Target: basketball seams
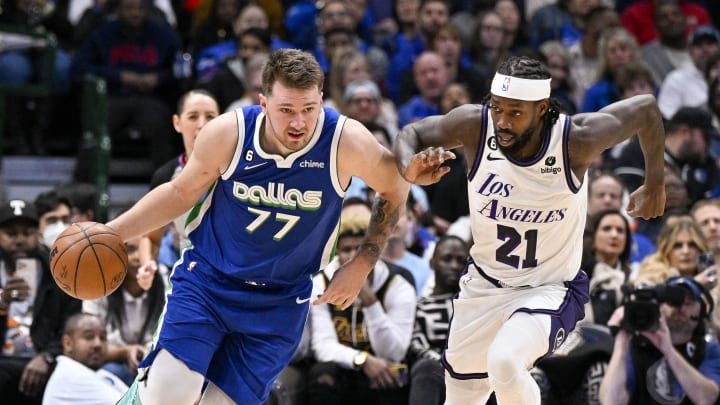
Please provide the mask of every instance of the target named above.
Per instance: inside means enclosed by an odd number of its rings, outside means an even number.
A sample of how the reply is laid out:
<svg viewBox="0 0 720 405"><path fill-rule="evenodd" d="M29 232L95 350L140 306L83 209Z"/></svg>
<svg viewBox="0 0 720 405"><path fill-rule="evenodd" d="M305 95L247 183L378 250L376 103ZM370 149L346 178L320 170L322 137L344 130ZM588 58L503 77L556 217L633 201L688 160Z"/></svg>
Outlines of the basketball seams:
<svg viewBox="0 0 720 405"><path fill-rule="evenodd" d="M79 299L95 299L108 295L121 286L123 280L127 274L128 259L123 242L117 233L103 224L83 222L78 224L74 224L59 236L51 250L54 254L51 261L51 271L56 283L68 294ZM97 277L101 277L102 285L101 291ZM80 297L79 286L83 291ZM64 281L69 275L71 280ZM90 251L93 256L86 256ZM66 263L70 259L74 263ZM77 240L67 240L73 237Z"/></svg>

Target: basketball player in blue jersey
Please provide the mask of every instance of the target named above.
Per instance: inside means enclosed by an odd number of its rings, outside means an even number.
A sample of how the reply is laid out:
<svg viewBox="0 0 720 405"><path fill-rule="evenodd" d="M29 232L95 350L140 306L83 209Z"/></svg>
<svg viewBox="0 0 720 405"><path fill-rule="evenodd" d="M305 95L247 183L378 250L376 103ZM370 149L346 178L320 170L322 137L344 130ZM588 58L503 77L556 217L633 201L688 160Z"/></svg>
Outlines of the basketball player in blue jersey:
<svg viewBox="0 0 720 405"><path fill-rule="evenodd" d="M185 226L192 246L184 251L173 269L165 312L157 333L154 349L140 365L140 374L120 404L195 404L206 379L208 383L199 404L263 404L276 377L290 360L299 343L311 300L312 276L328 263L334 247L343 196L352 176L359 177L379 193L373 207L371 222L361 249L335 276L314 305L330 303L346 308L352 304L384 246L388 235L398 219L410 186L399 174L392 153L381 146L363 125L322 106L323 70L309 53L284 48L272 53L263 70L263 90L259 106L250 106L220 115L202 129L189 160L178 176L152 190L125 213L108 224L126 240L159 228L192 208Z"/></svg>
<svg viewBox="0 0 720 405"><path fill-rule="evenodd" d="M493 390L500 404L540 404L540 391L527 370L539 359L557 349L584 314L583 307L588 299L588 278L580 269L583 230L587 206L586 173L592 162L606 149L637 133L647 165L645 183L630 196L628 211L630 215L648 218L662 214L664 206L663 161L664 128L660 114L653 96L639 96L610 105L597 112L570 116L560 114L557 102L550 98L550 73L540 62L526 58L511 57L500 66L492 82L490 94L481 105L463 105L442 116L432 116L407 126L402 130L395 147L397 163L406 180L420 184L430 184L439 180L450 169L440 166L445 160L455 158L448 149L462 147L470 166L467 175L473 244L467 268L460 280L460 291L455 301L447 348L442 358L446 371L446 405L485 404Z"/></svg>

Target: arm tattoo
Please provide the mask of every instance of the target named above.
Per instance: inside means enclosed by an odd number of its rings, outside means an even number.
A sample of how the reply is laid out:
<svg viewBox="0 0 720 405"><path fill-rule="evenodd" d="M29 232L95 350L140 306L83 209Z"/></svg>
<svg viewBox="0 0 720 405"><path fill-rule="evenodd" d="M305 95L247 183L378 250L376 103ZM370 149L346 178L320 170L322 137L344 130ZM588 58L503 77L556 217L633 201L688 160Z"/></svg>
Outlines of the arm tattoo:
<svg viewBox="0 0 720 405"><path fill-rule="evenodd" d="M399 219L399 206L392 209L389 205L388 201L378 195L375 199L365 241L361 247L359 253L375 261L379 258L389 235L393 228L397 223Z"/></svg>

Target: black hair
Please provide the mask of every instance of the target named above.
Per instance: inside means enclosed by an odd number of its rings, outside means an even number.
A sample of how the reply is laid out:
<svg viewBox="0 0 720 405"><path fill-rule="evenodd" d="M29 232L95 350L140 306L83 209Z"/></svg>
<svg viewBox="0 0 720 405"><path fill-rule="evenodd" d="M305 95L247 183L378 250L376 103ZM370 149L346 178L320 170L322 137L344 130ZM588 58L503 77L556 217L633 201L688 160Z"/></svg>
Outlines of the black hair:
<svg viewBox="0 0 720 405"><path fill-rule="evenodd" d="M145 335L148 330L152 331L156 329L159 317L162 313L165 302L165 285L162 279L160 272L156 272L152 281L151 287L147 290L148 312L142 315L144 319L142 326L138 335L138 341L132 341L129 336L124 336L122 326L127 322L125 308L124 288L122 286L107 297L107 316L106 323L113 326L119 330L122 336L123 340L129 344L146 344L143 340Z"/></svg>
<svg viewBox="0 0 720 405"><path fill-rule="evenodd" d="M250 27L238 34L238 47L240 44L240 39L245 36L251 36L257 38L269 51L272 43L272 34L270 29L265 29L257 27Z"/></svg>
<svg viewBox="0 0 720 405"><path fill-rule="evenodd" d="M66 205L70 210L73 206L70 200L66 197L61 195L55 190L50 190L37 195L33 203L35 206L37 212L38 218L47 213L55 209L62 204Z"/></svg>
<svg viewBox="0 0 720 405"><path fill-rule="evenodd" d="M550 79L551 75L550 71L543 63L538 60L522 56L510 56L498 67L497 73L508 76L526 79L541 80ZM563 107L556 99L551 97L549 100L549 107L543 118L543 129L542 134L548 128L555 124ZM492 95L488 93L481 103L486 104Z"/></svg>
<svg viewBox="0 0 720 405"><path fill-rule="evenodd" d="M591 219L591 230L593 242L596 234L599 230L599 225L603 218L609 215L616 215L622 218L625 225L625 234L626 240L621 253L619 256L621 267L627 274L630 268L628 268L632 246L632 238L629 221L627 219L618 209L611 208L602 210L594 214ZM592 250L594 255L594 244Z"/></svg>
<svg viewBox="0 0 720 405"><path fill-rule="evenodd" d="M78 328L79 322L88 317L92 317L98 319L102 322L102 321L97 315L84 312L79 312L81 313L76 313L70 316L65 322L63 332L64 335L72 335L74 331Z"/></svg>
<svg viewBox="0 0 720 405"><path fill-rule="evenodd" d="M199 88L196 88L189 90L182 95L181 95L177 102L176 114L181 115L185 107L185 103L190 96L195 94L202 95L206 96L212 99L217 105L217 99L212 93L207 90Z"/></svg>
<svg viewBox="0 0 720 405"><path fill-rule="evenodd" d="M58 194L69 199L72 204L72 207L78 208L81 212L85 212L96 209L99 198L99 193L97 188L93 183L75 182L67 182L61 184L56 187Z"/></svg>

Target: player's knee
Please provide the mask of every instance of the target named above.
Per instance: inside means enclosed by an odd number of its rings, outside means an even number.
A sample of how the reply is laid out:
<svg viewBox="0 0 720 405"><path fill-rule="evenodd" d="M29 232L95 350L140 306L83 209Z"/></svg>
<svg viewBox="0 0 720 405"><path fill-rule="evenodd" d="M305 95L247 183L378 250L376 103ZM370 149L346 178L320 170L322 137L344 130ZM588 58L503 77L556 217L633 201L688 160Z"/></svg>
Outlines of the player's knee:
<svg viewBox="0 0 720 405"><path fill-rule="evenodd" d="M502 383L510 383L520 372L524 370L524 366L514 353L504 348L499 348L496 350L489 350L487 362L488 373L491 385ZM493 345L497 347L501 345Z"/></svg>
<svg viewBox="0 0 720 405"><path fill-rule="evenodd" d="M139 396L143 405L167 404L184 405L192 405L199 399L204 378L201 374L191 370L182 362L165 350L161 350L156 357L151 367L147 370L147 376L138 383L139 391Z"/></svg>

